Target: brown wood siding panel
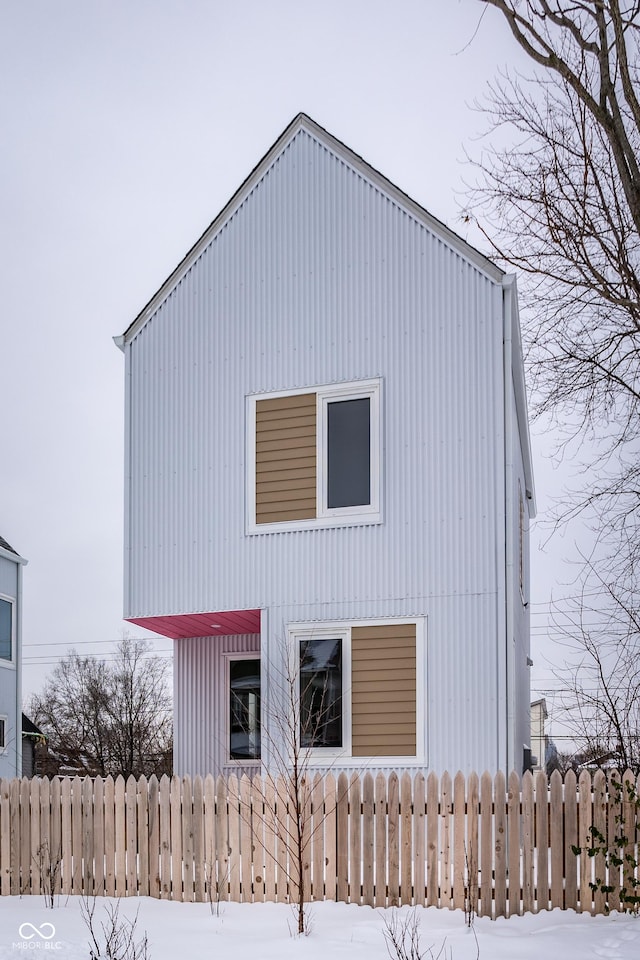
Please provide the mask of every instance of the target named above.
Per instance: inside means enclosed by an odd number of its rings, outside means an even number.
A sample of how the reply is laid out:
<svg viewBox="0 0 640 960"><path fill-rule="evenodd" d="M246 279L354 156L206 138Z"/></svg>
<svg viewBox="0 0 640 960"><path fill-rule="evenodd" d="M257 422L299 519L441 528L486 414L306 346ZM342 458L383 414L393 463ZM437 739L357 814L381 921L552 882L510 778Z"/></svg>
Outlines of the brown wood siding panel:
<svg viewBox="0 0 640 960"><path fill-rule="evenodd" d="M261 400L256 402L256 524L273 523L316 518L316 394L307 394Z"/></svg>
<svg viewBox="0 0 640 960"><path fill-rule="evenodd" d="M352 753L354 757L416 756L416 624L389 625L354 627L351 632L352 655Z"/></svg>

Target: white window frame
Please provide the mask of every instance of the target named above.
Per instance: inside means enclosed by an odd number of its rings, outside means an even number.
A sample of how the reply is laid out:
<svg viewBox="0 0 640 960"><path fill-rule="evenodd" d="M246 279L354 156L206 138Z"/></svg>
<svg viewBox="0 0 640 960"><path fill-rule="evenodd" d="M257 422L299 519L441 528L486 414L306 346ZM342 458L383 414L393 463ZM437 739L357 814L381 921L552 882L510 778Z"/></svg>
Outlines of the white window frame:
<svg viewBox="0 0 640 960"><path fill-rule="evenodd" d="M0 728L3 728L2 736L0 736L0 755L5 755L8 751L8 716L4 714L0 714Z"/></svg>
<svg viewBox="0 0 640 960"><path fill-rule="evenodd" d="M261 756L263 751L263 737L264 725L262 713L263 705L263 684L261 656L259 651L247 651L245 652L229 652L223 654L225 662L225 673L224 720L222 728L224 732L224 748L225 766L238 767L253 767L260 769L262 762L262 758L248 759L231 758L230 753L231 744L230 739L231 735L230 724L231 691L230 686L230 665L232 661L256 660L261 664L260 703L261 720L260 725L260 734Z"/></svg>
<svg viewBox="0 0 640 960"><path fill-rule="evenodd" d="M382 378L375 378L344 383L307 387L248 396L246 407L247 425L246 532L250 535L320 528L376 524L383 523L382 507L383 497L382 444ZM256 524L256 405L259 400L310 394L316 394L316 517L302 520L283 521ZM360 399L370 399L370 485L371 495L370 504L329 509L327 505L328 469L326 452L327 448L327 405L333 401Z"/></svg>
<svg viewBox="0 0 640 960"><path fill-rule="evenodd" d="M0 600L8 602L11 608L11 658L7 659L0 656L0 668L15 668L16 660L16 607L15 598L0 593Z"/></svg>
<svg viewBox="0 0 640 960"><path fill-rule="evenodd" d="M343 748L299 748L307 763L314 767L333 766L337 760L347 760L350 767L366 768L372 765L385 767L420 768L428 763L425 738L427 719L425 715L426 618L408 615L403 617L380 617L345 621L288 623L287 628L290 656L290 675L299 683L300 659L300 641L311 639L342 639L342 722ZM352 757L351 670L352 657L351 642L351 630L355 627L395 625L398 624L415 624L416 630L416 757L399 756Z"/></svg>

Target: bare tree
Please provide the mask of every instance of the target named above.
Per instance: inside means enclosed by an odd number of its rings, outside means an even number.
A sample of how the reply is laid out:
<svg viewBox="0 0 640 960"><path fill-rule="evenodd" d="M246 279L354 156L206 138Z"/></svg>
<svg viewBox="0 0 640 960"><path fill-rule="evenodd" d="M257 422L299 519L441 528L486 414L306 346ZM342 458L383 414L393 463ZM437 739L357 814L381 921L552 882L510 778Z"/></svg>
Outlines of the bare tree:
<svg viewBox="0 0 640 960"><path fill-rule="evenodd" d="M567 658L563 668L555 673L560 686L560 704L563 721L568 728L576 745L575 760L597 766L612 762L623 769L640 773L640 615L639 597L631 590L608 584L590 564L591 578L580 596L572 601L566 601L562 613L556 612L555 622L558 638L565 646Z"/></svg>
<svg viewBox="0 0 640 960"><path fill-rule="evenodd" d="M159 658L149 655L150 647L148 643L125 636L119 643L113 661L83 657L74 650L56 666L41 693L33 696L29 706L30 713L47 736L50 749L64 765L89 775L147 775L171 772L171 697L167 688L165 663Z"/></svg>
<svg viewBox="0 0 640 960"><path fill-rule="evenodd" d="M608 546L609 569L624 577L632 575L640 562L640 108L638 97L640 3L636 0L478 0L501 13L532 65L531 76L505 74L491 86L488 98L480 107L487 115L492 136L504 129L509 134L507 147L488 147L475 161L479 182L471 189L468 218L475 220L490 245L492 253L522 277L524 332L537 412L549 414L564 432L565 442L589 440L584 482L557 516L560 521L582 511Z"/></svg>

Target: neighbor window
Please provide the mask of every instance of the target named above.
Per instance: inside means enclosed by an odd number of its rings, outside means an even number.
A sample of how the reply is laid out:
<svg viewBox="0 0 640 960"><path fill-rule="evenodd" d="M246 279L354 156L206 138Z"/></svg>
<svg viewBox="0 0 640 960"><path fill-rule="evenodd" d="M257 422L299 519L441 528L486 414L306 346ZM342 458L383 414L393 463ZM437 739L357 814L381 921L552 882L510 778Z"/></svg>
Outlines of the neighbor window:
<svg viewBox="0 0 640 960"><path fill-rule="evenodd" d="M7 747L7 716L0 716L0 752L5 752Z"/></svg>
<svg viewBox="0 0 640 960"><path fill-rule="evenodd" d="M348 525L381 521L381 465L380 380L368 380L248 399L248 415L250 427L248 458L249 468L249 532L299 527Z"/></svg>
<svg viewBox="0 0 640 960"><path fill-rule="evenodd" d="M0 659L12 660L12 603L4 599L0 599Z"/></svg>
<svg viewBox="0 0 640 960"><path fill-rule="evenodd" d="M299 677L300 691L300 741L302 747L327 748L339 748L343 746L342 722L342 640L335 638L304 639L300 643Z"/></svg>
<svg viewBox="0 0 640 960"><path fill-rule="evenodd" d="M260 660L256 658L229 660L229 756L231 760L260 760Z"/></svg>

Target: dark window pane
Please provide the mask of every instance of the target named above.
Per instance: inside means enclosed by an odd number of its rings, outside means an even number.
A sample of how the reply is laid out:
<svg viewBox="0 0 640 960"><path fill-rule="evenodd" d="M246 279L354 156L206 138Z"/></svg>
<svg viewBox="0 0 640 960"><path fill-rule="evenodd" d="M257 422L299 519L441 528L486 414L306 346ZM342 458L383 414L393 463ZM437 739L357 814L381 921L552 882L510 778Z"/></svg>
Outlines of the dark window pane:
<svg viewBox="0 0 640 960"><path fill-rule="evenodd" d="M328 455L328 483L327 504L328 508L334 508L364 505L371 503L370 484L370 398L365 398L331 402L327 404Z"/></svg>
<svg viewBox="0 0 640 960"><path fill-rule="evenodd" d="M260 662L257 658L246 660L234 660L230 662L230 758L251 760L260 758Z"/></svg>
<svg viewBox="0 0 640 960"><path fill-rule="evenodd" d="M300 641L300 735L302 747L342 747L342 642L338 639L321 639Z"/></svg>
<svg viewBox="0 0 640 960"><path fill-rule="evenodd" d="M12 654L11 634L12 632L12 607L11 603L5 600L0 600L0 658L4 659L11 660Z"/></svg>

